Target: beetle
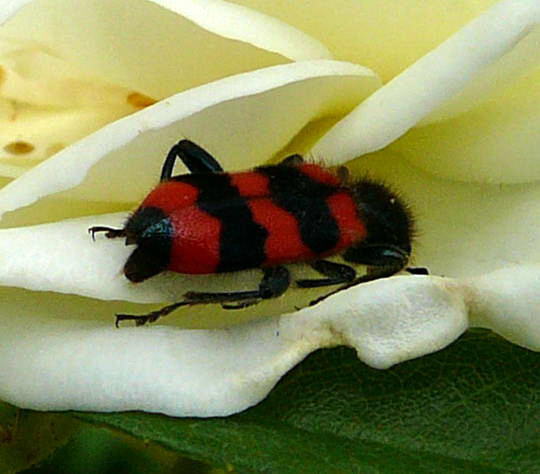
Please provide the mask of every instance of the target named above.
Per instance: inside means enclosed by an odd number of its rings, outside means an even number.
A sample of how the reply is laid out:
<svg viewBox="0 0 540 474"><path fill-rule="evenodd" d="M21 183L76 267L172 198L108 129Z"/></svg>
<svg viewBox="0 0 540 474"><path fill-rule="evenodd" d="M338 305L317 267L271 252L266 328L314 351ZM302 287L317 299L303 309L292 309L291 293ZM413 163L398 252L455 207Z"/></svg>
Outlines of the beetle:
<svg viewBox="0 0 540 474"><path fill-rule="evenodd" d="M414 224L410 210L404 202L384 185L368 179L351 179L345 166L334 170L321 164L308 163L298 154L289 156L277 164L260 166L248 171L227 173L213 156L192 141L183 139L171 148L163 164L159 183L146 197L122 228L95 226L88 229L93 238L97 232L104 232L107 238L125 238L126 245L137 245L124 265L124 274L131 282L141 282L166 270L186 274L210 274L260 268L264 274L257 289L246 291L220 292L187 292L183 300L144 315L117 314L116 326L123 320L134 320L138 326L153 322L182 306L200 304L218 303L227 309L240 309L282 295L290 286L290 274L285 264L305 262L325 278L296 280L296 286L307 288L340 285L337 289L313 301L312 305L332 294L354 285L392 275L404 269L409 261ZM350 265L325 259L339 253L345 262L367 265L367 273L359 277ZM173 171L177 158L188 168L189 173L173 176ZM411 269L411 273L425 273L421 269L416 271Z"/></svg>

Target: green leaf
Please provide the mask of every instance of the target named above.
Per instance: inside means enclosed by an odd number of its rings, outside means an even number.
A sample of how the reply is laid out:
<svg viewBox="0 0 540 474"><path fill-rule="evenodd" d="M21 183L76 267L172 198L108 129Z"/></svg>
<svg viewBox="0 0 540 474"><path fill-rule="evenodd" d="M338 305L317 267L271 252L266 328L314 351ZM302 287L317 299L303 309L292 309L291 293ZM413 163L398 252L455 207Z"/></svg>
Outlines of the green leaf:
<svg viewBox="0 0 540 474"><path fill-rule="evenodd" d="M66 443L81 425L68 416L51 413L41 413L22 410L0 402L0 473L7 474L19 472L38 463L47 457L59 447Z"/></svg>
<svg viewBox="0 0 540 474"><path fill-rule="evenodd" d="M221 419L177 419L142 413L112 414L77 414L85 420L103 423L141 438L154 441L192 458L218 465L231 465L241 472L318 473L368 473L499 472L518 471L531 473L540 471L540 355L510 344L486 331L475 331L468 334L441 352L402 364L386 371L371 369L360 362L352 350L344 348L318 351L286 375L265 401L241 414Z"/></svg>

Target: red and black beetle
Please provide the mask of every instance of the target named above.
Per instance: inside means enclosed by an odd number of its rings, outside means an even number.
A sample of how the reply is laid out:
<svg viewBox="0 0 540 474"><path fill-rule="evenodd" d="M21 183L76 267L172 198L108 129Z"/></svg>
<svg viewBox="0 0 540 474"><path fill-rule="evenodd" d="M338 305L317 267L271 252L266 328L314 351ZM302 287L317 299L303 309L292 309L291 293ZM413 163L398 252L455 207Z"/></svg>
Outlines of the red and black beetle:
<svg viewBox="0 0 540 474"><path fill-rule="evenodd" d="M413 221L407 206L384 185L367 180L354 180L349 178L346 168L339 168L337 172L321 165L305 162L300 155L291 155L278 164L262 166L246 172L227 173L211 155L190 140L182 140L171 148L162 167L160 183L150 192L122 229L97 226L89 228L89 233L104 232L107 238L125 237L127 245L137 245L124 266L124 274L131 282L141 282L165 270L189 274L208 274L261 268L264 275L257 290L216 293L188 292L181 301L145 315L117 315L117 322L129 319L140 325L154 321L181 306L199 304L218 303L227 309L244 308L262 300L281 296L290 285L289 271L282 264L305 262L325 278L297 280L296 284L301 287L342 286L330 294L356 284L392 275L406 267L411 251ZM368 265L368 274L358 277L353 267L323 259L340 253L346 262ZM177 157L189 168L190 174L172 176Z"/></svg>

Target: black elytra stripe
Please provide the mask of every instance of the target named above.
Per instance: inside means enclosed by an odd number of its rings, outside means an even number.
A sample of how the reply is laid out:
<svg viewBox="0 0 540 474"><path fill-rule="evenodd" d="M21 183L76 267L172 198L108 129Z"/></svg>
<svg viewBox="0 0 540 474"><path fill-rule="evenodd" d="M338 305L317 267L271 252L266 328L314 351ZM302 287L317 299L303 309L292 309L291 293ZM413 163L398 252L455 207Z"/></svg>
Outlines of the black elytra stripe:
<svg viewBox="0 0 540 474"><path fill-rule="evenodd" d="M193 175L182 176L182 180L197 186L199 193L197 204L200 209L219 219L221 223L220 248L220 260L217 270L219 272L228 272L251 268L260 267L266 258L265 249L265 243L268 236L268 231L253 220L253 216L245 198L241 196L237 188L231 184L230 175L226 173L215 173L217 174Z"/></svg>
<svg viewBox="0 0 540 474"><path fill-rule="evenodd" d="M271 196L273 202L294 216L298 223L303 243L316 254L321 254L331 250L337 245L340 235L340 231L328 205L326 199L337 191L336 187L315 181L299 169L292 166L283 166L278 165L255 168L255 170L269 177Z"/></svg>

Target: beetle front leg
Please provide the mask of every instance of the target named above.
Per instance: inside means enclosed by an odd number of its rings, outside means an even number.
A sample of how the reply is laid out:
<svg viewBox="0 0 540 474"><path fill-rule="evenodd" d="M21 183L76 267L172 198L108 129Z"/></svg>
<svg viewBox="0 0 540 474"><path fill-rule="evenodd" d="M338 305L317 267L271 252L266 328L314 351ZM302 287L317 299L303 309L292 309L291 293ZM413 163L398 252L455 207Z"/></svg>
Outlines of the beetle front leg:
<svg viewBox="0 0 540 474"><path fill-rule="evenodd" d="M190 140L184 139L173 146L169 151L162 168L160 181L166 181L172 178L175 161L177 158L181 160L191 173L216 173L223 172L223 169L216 159L202 148Z"/></svg>
<svg viewBox="0 0 540 474"><path fill-rule="evenodd" d="M297 166L305 162L302 156L298 154L294 154L286 157L278 164L285 166Z"/></svg>
<svg viewBox="0 0 540 474"><path fill-rule="evenodd" d="M125 237L125 228L120 229L103 226L93 226L88 229L88 232L91 234L92 240L95 240L95 234L100 232L104 232L106 237L110 239L115 238Z"/></svg>

